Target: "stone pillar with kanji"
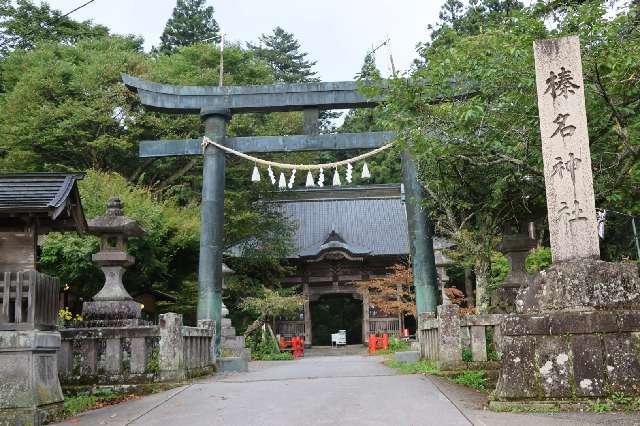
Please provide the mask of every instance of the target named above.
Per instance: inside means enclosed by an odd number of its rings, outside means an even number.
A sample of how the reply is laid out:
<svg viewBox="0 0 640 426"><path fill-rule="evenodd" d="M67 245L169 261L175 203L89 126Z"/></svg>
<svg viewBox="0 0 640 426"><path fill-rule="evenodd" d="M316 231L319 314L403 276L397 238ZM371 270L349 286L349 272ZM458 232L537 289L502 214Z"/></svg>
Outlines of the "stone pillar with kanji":
<svg viewBox="0 0 640 426"><path fill-rule="evenodd" d="M493 406L497 408L534 401L567 400L573 401L606 398L613 394L640 395L640 291L640 281L637 265L629 263L613 263L600 260L585 98L585 92L579 40L575 36L534 42L534 54L549 230L553 264L533 278L529 285L521 288L516 299L516 314L508 316L502 325L503 340L502 367Z"/></svg>

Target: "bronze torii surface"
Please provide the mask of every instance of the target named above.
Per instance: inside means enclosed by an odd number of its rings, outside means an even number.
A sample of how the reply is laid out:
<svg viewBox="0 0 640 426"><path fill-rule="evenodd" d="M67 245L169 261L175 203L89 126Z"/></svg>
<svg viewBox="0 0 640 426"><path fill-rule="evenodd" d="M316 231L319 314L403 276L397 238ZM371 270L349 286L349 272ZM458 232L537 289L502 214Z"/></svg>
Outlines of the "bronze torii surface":
<svg viewBox="0 0 640 426"><path fill-rule="evenodd" d="M324 109L337 109L374 107L384 100L383 96L368 98L359 93L355 82L323 82L245 86L189 86L154 83L123 74L122 80L129 89L137 93L142 104L152 110L173 113L199 113L205 123L205 135L218 143L246 153L310 151L357 149L373 149L390 142L394 137L393 132L376 132L333 134L318 134L317 125L319 110ZM221 311L225 162L224 152L212 145L206 146L203 153L200 139L141 141L140 146L140 157L155 157L189 155L204 155L200 234L198 319L215 319L219 349ZM417 313L435 312L438 297L431 225L428 215L421 204L426 194L417 180L415 164L407 152L402 152L403 180L407 199L406 204L416 297ZM285 111L304 111L306 135L245 137L226 137L226 125L233 114L256 112L280 112Z"/></svg>

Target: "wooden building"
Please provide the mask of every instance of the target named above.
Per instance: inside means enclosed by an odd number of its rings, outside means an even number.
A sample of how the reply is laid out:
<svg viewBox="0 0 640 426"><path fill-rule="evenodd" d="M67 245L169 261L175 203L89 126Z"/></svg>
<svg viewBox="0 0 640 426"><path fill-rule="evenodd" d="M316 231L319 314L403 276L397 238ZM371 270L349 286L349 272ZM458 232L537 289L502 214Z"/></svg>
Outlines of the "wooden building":
<svg viewBox="0 0 640 426"><path fill-rule="evenodd" d="M305 296L306 302L299 318L277 321L276 333L286 336L303 335L307 344L330 345L330 334L342 329L347 330L347 344L366 342L368 334L377 332L400 333L400 318L384 316L370 305L367 294L356 287L353 282L386 275L390 266L407 260L409 255L408 231L404 197L401 184L364 186L312 188L283 192L276 202L279 209L292 220L296 228L288 261L296 270L295 275L286 278L283 284L287 286L298 286ZM438 250L450 246L449 242L435 237L436 261L441 279L446 276L443 271L446 260Z"/></svg>
<svg viewBox="0 0 640 426"><path fill-rule="evenodd" d="M77 183L84 175L80 173L28 173L0 175L0 272L14 272L36 270L38 236L53 231L63 231L76 230L83 233L88 229L81 204Z"/></svg>

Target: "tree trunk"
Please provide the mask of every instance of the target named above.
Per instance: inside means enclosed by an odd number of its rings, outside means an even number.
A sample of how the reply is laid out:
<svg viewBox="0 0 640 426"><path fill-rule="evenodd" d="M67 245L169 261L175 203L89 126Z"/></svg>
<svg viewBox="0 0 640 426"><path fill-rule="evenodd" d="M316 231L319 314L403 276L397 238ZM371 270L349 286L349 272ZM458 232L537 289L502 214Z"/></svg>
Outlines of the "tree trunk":
<svg viewBox="0 0 640 426"><path fill-rule="evenodd" d="M471 268L466 267L464 272L465 294L466 292L467 307L470 308L475 307L474 289L472 277L472 273Z"/></svg>
<svg viewBox="0 0 640 426"><path fill-rule="evenodd" d="M486 300L486 291L488 283L490 266L489 260L483 257L478 257L475 262L474 271L476 278L476 290L475 294L476 306L478 312L486 312L488 307L488 300Z"/></svg>
<svg viewBox="0 0 640 426"><path fill-rule="evenodd" d="M258 329L265 323L265 316L261 315L250 325L247 328L243 335L245 338Z"/></svg>

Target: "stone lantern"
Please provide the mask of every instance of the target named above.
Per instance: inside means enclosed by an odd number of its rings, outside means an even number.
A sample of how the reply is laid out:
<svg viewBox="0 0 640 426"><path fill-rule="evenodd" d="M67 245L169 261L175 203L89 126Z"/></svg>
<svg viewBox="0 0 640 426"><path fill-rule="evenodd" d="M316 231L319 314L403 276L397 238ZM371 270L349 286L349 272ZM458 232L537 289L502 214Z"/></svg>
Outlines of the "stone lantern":
<svg viewBox="0 0 640 426"><path fill-rule="evenodd" d="M127 253L127 244L129 236L142 236L146 232L135 221L123 215L123 204L119 198L111 198L107 204L107 209L105 214L88 222L89 232L100 237L100 251L92 256L93 262L100 266L105 276L105 282L103 287L93 298L93 302L84 302L83 307L83 315L85 320L131 320L131 322L137 322L141 315L141 306L129 294L124 287L122 279L127 267L134 264L135 258Z"/></svg>

